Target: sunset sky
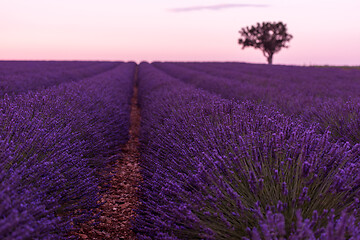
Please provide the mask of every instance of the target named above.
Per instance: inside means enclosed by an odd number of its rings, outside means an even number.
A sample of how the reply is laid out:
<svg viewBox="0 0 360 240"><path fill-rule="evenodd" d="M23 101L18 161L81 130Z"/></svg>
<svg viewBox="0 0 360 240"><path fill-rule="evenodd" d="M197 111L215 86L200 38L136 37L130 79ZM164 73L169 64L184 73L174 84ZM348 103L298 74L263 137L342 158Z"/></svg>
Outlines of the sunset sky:
<svg viewBox="0 0 360 240"><path fill-rule="evenodd" d="M161 0L33 0L0 0L0 60L83 60L162 61L234 61L258 63L267 63L261 51L248 48L243 51L237 42L240 35L238 31L243 27L265 21L282 21L287 24L288 30L294 37L289 44L290 48L282 50L274 56L274 64L312 65L316 64L341 65L360 65L360 0L354 0L286 0L249 0L245 1L237 0L185 0L179 1Z"/></svg>

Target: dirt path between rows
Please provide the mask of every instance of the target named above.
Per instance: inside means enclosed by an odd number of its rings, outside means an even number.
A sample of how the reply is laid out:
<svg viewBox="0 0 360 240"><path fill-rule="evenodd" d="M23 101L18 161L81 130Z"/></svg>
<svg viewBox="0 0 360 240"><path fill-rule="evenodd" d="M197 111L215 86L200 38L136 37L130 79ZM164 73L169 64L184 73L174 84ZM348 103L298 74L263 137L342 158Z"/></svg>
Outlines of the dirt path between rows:
<svg viewBox="0 0 360 240"><path fill-rule="evenodd" d="M129 133L130 137L129 141L122 147L122 153L118 158L112 172L114 175L111 181L111 187L106 192L101 200L104 204L97 210L102 212L99 219L99 223L95 225L91 224L95 221L82 224L80 230L74 235L80 237L80 239L91 239L118 240L122 239L131 240L136 239L135 235L131 229L131 221L135 214L134 210L138 207L139 203L138 198L138 187L141 177L139 166L139 159L140 155L139 150L140 111L138 104L137 71L137 69L135 73L133 95L131 102L130 127Z"/></svg>

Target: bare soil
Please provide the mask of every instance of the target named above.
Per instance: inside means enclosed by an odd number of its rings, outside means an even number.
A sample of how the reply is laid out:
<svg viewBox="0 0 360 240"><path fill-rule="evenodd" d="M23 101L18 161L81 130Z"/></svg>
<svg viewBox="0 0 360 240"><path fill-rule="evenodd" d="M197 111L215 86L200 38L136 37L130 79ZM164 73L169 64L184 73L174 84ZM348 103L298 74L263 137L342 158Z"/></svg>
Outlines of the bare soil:
<svg viewBox="0 0 360 240"><path fill-rule="evenodd" d="M137 71L136 70L134 82L135 81L131 103L131 108L130 121L131 125L129 130L130 138L128 142L122 147L122 153L116 156L116 163L112 172L114 176L111 181L111 186L102 197L101 202L104 203L97 211L101 213L97 224L93 224L95 220L86 223L80 224L80 229L72 235L84 239L95 239L114 240L127 239L131 240L136 239L134 232L131 229L131 221L135 215L134 210L138 208L139 204L138 193L138 188L141 177L139 163L140 154L139 149L140 112L138 104Z"/></svg>

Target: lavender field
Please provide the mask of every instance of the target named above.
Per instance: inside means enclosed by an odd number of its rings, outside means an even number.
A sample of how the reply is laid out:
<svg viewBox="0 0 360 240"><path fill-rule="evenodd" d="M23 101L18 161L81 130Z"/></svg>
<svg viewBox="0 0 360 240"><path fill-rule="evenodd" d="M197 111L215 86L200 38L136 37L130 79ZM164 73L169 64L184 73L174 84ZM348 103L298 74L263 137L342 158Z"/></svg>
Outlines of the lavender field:
<svg viewBox="0 0 360 240"><path fill-rule="evenodd" d="M267 65L238 63L158 62L141 64L118 62L0 62L0 239L72 239L69 233L81 223L98 217L95 213L103 193L98 186L109 183L107 175L112 169L111 156L121 153L121 146L129 140L131 98L135 87L138 91L138 101L141 112L140 141L140 165L142 177L138 194L140 203L132 222L132 227L137 239L292 239L360 239L360 117L360 69L354 69Z"/></svg>

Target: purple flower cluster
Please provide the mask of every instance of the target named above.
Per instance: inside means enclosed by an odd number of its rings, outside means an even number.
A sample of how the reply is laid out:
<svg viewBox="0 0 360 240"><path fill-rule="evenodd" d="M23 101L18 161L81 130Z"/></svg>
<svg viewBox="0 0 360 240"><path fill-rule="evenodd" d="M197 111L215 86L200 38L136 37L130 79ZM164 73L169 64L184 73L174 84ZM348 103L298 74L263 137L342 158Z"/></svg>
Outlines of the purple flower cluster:
<svg viewBox="0 0 360 240"><path fill-rule="evenodd" d="M139 239L331 239L359 239L360 231L358 210L360 201L360 145L332 141L330 132L318 133L315 125L310 125L299 119L282 114L274 108L248 101L239 102L225 99L219 90L220 96L195 88L194 84L203 88L212 87L221 89L222 81L217 85L209 81L207 86L201 77L187 78L191 85L166 74L150 64L142 63L139 68L139 92L142 111L141 149L143 182L141 186L141 205L134 223L134 229ZM186 71L182 70L173 75L182 78ZM173 67L169 65L163 68L167 70Z"/></svg>
<svg viewBox="0 0 360 240"><path fill-rule="evenodd" d="M130 102L132 94L132 84L136 63L123 63L110 70L100 74L74 82L68 82L42 90L11 96L5 95L0 102L0 238L5 240L20 239L61 239L73 224L93 216L92 209L98 205L99 195L99 186L105 179L101 177L101 173L107 165L109 153L119 152L119 145L125 143L128 137ZM84 76L93 74L97 66L91 71L86 63L84 70ZM86 69L93 73L86 73Z"/></svg>
<svg viewBox="0 0 360 240"><path fill-rule="evenodd" d="M273 66L254 64L230 63L154 63L156 67L171 75L197 87L220 95L225 98L243 101L250 100L265 105L269 105L288 115L300 118L309 125L318 123L318 130L322 133L329 129L335 140L347 141L353 144L360 142L360 104L360 71L356 69L326 68L290 66Z"/></svg>
<svg viewBox="0 0 360 240"><path fill-rule="evenodd" d="M4 61L0 61L0 96L3 96L5 93L10 94L16 94L32 90L40 89L67 82L78 80L96 75L109 70L119 65L121 63L111 62L57 62L47 61L49 62L34 61L16 62L12 61L8 62Z"/></svg>

